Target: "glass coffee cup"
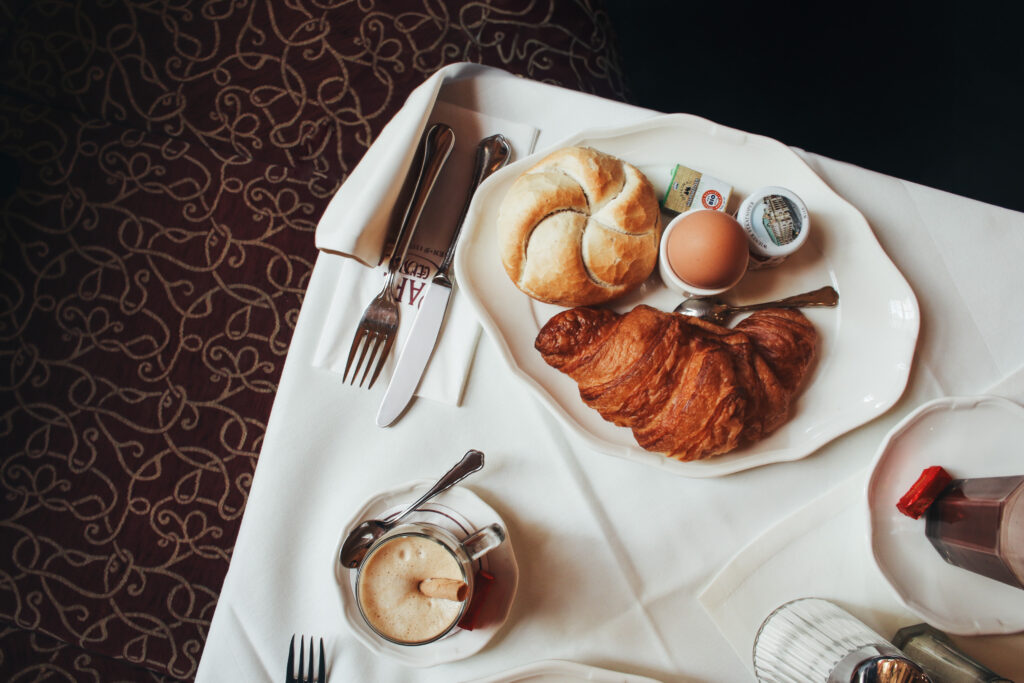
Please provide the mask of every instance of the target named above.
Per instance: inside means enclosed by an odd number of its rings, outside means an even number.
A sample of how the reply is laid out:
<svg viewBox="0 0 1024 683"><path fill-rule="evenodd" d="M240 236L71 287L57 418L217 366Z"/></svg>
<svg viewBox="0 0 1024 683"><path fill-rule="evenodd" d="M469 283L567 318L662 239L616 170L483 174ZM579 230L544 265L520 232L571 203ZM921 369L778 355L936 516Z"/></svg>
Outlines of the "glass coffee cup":
<svg viewBox="0 0 1024 683"><path fill-rule="evenodd" d="M385 534L372 545L358 568L355 583L356 605L365 623L378 636L394 644L414 646L432 643L448 635L455 629L471 602L474 590L474 562L503 543L506 535L504 529L498 522L482 528L461 540L444 528L424 522L401 524ZM432 597L424 593L426 582L452 587L451 594L446 597Z"/></svg>

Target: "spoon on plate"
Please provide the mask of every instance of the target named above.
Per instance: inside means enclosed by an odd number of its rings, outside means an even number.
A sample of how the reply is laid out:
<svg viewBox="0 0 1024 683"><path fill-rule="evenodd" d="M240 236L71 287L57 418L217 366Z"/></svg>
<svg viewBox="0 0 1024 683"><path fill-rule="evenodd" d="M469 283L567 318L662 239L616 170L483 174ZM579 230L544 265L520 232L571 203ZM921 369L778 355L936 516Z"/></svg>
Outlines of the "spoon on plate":
<svg viewBox="0 0 1024 683"><path fill-rule="evenodd" d="M838 293L832 286L826 286L815 290L795 295L774 301L734 306L725 303L713 297L701 298L691 298L684 301L675 308L674 312L692 316L723 326L735 313L772 308L793 308L804 307L833 306L837 305L839 297Z"/></svg>
<svg viewBox="0 0 1024 683"><path fill-rule="evenodd" d="M385 520L366 520L355 527L347 536L340 551L340 561L343 566L350 569L357 568L373 543L402 520L433 497L447 490L470 474L482 468L484 463L484 454L476 450L469 450L462 459L435 483L426 493L400 513Z"/></svg>

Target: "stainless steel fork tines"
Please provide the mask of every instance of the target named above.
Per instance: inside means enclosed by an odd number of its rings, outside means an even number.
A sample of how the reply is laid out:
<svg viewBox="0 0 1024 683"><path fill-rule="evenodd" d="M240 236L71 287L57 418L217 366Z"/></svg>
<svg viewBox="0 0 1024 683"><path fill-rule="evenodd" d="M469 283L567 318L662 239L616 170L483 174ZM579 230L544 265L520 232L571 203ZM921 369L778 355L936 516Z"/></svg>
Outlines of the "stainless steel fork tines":
<svg viewBox="0 0 1024 683"><path fill-rule="evenodd" d="M355 384L357 375L363 370L358 386L362 385L370 374L370 381L366 388L371 388L379 375L389 354L397 334L399 319L399 304L395 297L394 287L396 274L405 259L414 230L432 188L454 145L454 132L446 125L437 122L425 132L422 142L422 162L410 201L403 218L388 265L386 282L382 290L369 304L363 313L350 348L342 380L346 380L354 358L358 351L358 359L353 370L351 383Z"/></svg>
<svg viewBox="0 0 1024 683"><path fill-rule="evenodd" d="M314 639L310 637L308 670L305 664L305 649L304 636L300 639L298 670L297 675L294 664L295 644L293 635L290 642L285 683L326 683L327 677L323 641L321 637L319 643L319 656L318 661L314 667Z"/></svg>

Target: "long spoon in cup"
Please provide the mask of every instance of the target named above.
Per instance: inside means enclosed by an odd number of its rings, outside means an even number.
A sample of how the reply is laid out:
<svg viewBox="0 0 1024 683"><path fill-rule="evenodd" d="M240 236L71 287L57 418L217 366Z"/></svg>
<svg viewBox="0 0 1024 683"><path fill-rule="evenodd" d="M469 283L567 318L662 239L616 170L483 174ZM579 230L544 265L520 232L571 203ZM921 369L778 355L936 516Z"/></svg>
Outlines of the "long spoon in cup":
<svg viewBox="0 0 1024 683"><path fill-rule="evenodd" d="M347 536L340 551L340 561L343 566L350 569L357 568L373 543L381 536L430 499L447 490L470 474L482 468L484 463L484 454L476 450L469 450L460 461L434 484L426 493L400 513L385 520L366 520L355 527Z"/></svg>
<svg viewBox="0 0 1024 683"><path fill-rule="evenodd" d="M720 325L724 325L735 313L772 308L793 308L837 305L839 298L838 292L832 286L826 286L816 290L780 299L775 301L733 306L722 302L714 297L700 298L691 298L684 301L675 308L674 312L701 318L706 321Z"/></svg>

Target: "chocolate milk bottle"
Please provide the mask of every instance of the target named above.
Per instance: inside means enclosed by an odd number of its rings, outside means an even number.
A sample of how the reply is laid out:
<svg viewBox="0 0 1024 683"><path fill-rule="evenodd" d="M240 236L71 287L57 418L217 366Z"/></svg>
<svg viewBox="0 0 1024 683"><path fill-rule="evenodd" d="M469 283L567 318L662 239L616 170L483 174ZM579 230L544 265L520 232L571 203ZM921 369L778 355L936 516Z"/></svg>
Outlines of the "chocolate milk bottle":
<svg viewBox="0 0 1024 683"><path fill-rule="evenodd" d="M926 533L933 546L948 563L1024 590L1024 476L1015 476L955 479L927 510Z"/></svg>

